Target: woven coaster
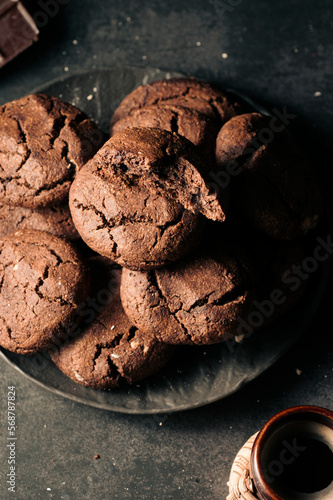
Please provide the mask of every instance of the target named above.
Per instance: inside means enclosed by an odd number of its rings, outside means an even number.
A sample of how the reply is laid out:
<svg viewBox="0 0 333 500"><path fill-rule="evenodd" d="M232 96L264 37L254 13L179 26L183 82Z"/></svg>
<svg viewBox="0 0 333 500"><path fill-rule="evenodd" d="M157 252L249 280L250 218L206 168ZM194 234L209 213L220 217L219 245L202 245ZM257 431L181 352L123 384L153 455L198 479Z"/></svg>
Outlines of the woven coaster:
<svg viewBox="0 0 333 500"><path fill-rule="evenodd" d="M228 482L229 490L229 494L226 500L259 500L255 493L255 489L250 472L250 457L254 441L258 433L256 433L247 441L237 454L232 466Z"/></svg>

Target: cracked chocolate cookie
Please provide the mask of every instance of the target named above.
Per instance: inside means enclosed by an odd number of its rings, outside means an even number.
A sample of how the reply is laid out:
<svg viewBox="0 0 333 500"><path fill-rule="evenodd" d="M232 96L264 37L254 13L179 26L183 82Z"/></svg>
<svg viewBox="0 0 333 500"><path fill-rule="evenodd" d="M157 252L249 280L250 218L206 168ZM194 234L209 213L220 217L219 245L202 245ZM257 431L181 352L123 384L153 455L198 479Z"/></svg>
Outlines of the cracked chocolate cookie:
<svg viewBox="0 0 333 500"><path fill-rule="evenodd" d="M35 210L23 207L19 207L10 205L0 205L0 238L20 229L31 229L48 232L56 236L71 240L78 240L80 237L73 223L68 204L57 205Z"/></svg>
<svg viewBox="0 0 333 500"><path fill-rule="evenodd" d="M215 249L206 247L198 249L187 258L165 268L146 272L123 270L121 285L121 298L125 312L137 327L148 334L154 335L158 340L172 344L212 344L222 342L236 335L239 324L238 319L246 315L251 308L254 288L252 275L247 263L242 254L235 248L218 245Z"/></svg>
<svg viewBox="0 0 333 500"><path fill-rule="evenodd" d="M53 339L60 335L73 318L79 305L86 298L89 291L89 274L85 264L74 248L69 242L45 232L28 230L21 230L0 239L0 345L6 349L22 354L30 354L47 349Z"/></svg>
<svg viewBox="0 0 333 500"><path fill-rule="evenodd" d="M323 202L319 184L312 166L291 136L286 130L283 124L257 113L249 113L231 118L221 129L216 140L216 156L217 166L223 176L227 173L230 180L230 196L232 208L238 211L255 228L272 237L286 240L300 237L316 226L323 212Z"/></svg>
<svg viewBox="0 0 333 500"><path fill-rule="evenodd" d="M126 384L139 381L151 375L162 368L170 358L173 352L173 348L156 340L153 336L146 335L139 331L130 321L124 311L120 300L119 289L121 270L106 264L96 258L92 264L93 290L96 300L96 308L95 313L91 314L81 334L59 349L51 353L51 358L58 368L74 381L83 385L94 388L105 389L116 387ZM98 298L105 297L102 302Z"/></svg>
<svg viewBox="0 0 333 500"><path fill-rule="evenodd" d="M193 109L213 119L219 127L233 116L242 112L241 105L232 97L227 93L222 91L206 82L201 81L194 78L172 78L160 80L144 85L140 86L125 97L113 114L111 121L111 127L119 120L129 115L135 110L147 106L159 104L174 104Z"/></svg>
<svg viewBox="0 0 333 500"><path fill-rule="evenodd" d="M75 107L56 98L40 94L34 94L8 103L0 107L0 203L22 206L29 208L38 208L61 203L68 195L70 185L76 173L94 154L103 142L102 134L88 117Z"/></svg>
<svg viewBox="0 0 333 500"><path fill-rule="evenodd" d="M176 260L191 250L200 240L201 230L204 224L203 217L183 209L182 205L156 193L152 190L146 189L140 177L127 181L121 171L107 172L107 178L101 176L102 171L96 170L94 164L90 164L82 169L71 189L70 202L75 225L86 244L93 250L125 267L133 269L147 269L160 267Z"/></svg>
<svg viewBox="0 0 333 500"><path fill-rule="evenodd" d="M126 267L134 269L146 269L159 267L179 259L197 244L204 218L200 214L223 221L225 216L216 192L210 190L201 174L203 169L201 161L195 154L194 146L183 137L160 129L150 128L131 128L119 133L112 137L80 171L70 189L70 207L74 223L82 238L92 249Z"/></svg>
<svg viewBox="0 0 333 500"><path fill-rule="evenodd" d="M218 128L212 119L194 109L186 108L182 106L167 104L147 106L138 109L134 109L131 114L120 119L113 125L111 132L111 136L127 128L134 127L146 127L161 128L168 131L177 133L185 137L200 149L202 153L212 157L212 153L214 154L216 136L218 132Z"/></svg>

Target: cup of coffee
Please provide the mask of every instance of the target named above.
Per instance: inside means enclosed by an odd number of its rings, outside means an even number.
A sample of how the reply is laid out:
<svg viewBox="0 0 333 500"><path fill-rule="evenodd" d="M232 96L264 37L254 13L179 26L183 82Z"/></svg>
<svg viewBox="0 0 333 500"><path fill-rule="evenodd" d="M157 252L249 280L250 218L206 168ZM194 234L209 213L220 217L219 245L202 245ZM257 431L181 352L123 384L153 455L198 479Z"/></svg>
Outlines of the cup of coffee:
<svg viewBox="0 0 333 500"><path fill-rule="evenodd" d="M256 497L261 500L333 500L333 412L323 408L312 406L299 406L284 410L269 420L258 433L254 441L250 457L250 476L253 482Z"/></svg>

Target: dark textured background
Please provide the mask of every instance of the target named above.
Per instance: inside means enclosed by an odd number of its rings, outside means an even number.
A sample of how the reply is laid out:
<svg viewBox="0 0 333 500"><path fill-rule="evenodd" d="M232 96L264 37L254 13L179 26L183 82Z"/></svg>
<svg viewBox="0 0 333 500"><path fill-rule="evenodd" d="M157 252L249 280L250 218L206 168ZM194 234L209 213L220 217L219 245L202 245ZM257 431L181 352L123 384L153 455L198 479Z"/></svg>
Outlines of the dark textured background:
<svg viewBox="0 0 333 500"><path fill-rule="evenodd" d="M12 498L6 491L6 421L7 385L15 385L17 390L17 499L24 499L186 499L223 500L227 494L227 481L233 458L246 439L260 428L266 420L279 410L298 404L314 404L333 409L333 344L331 306L333 287L331 278L328 290L315 320L309 326L308 333L286 356L255 381L234 395L211 406L181 413L156 416L131 416L111 413L76 404L43 390L27 380L1 360L0 405L1 450L0 461L0 498ZM40 42L0 70L0 103L14 99L55 78L81 70L120 64L158 67L190 74L240 91L269 104L288 107L299 115L299 123L303 126L307 144L318 156L316 165L329 195L332 182L332 162L329 149L333 141L333 60L333 9L331 0L282 0L273 3L266 0L220 1L216 5L240 4L219 16L213 1L147 1L70 0L41 32ZM42 0L34 11L42 10Z"/></svg>

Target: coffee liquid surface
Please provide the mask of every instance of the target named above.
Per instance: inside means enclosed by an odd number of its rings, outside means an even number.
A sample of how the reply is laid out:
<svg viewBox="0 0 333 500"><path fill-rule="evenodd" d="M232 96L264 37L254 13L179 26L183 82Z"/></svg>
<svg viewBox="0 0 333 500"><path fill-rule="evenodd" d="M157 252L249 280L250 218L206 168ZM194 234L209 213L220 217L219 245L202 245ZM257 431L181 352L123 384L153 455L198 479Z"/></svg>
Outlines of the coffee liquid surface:
<svg viewBox="0 0 333 500"><path fill-rule="evenodd" d="M281 473L275 479L273 488L293 491L303 493L312 493L320 491L330 485L333 481L333 453L329 447L322 441L309 437L297 437L297 452L292 462L285 465ZM280 456L283 451L283 445L276 450L276 456Z"/></svg>

